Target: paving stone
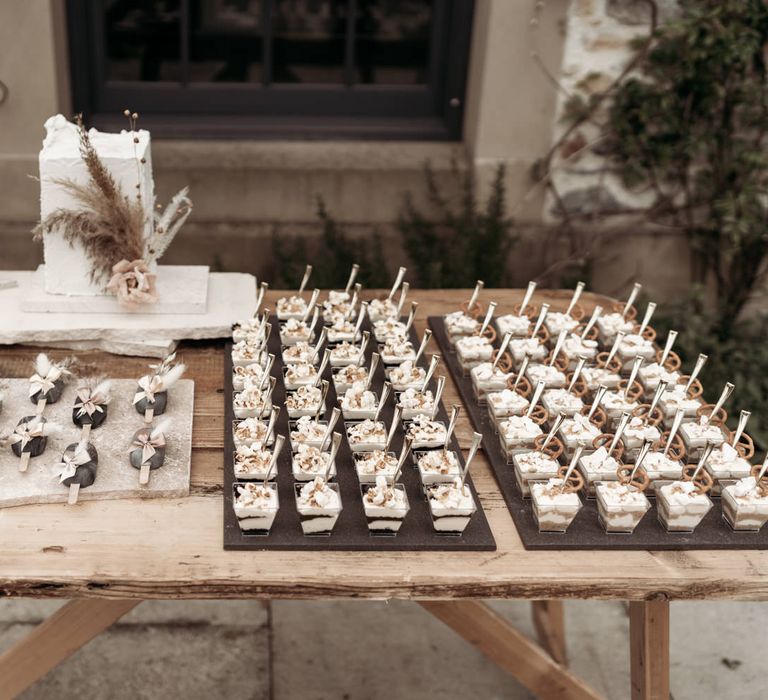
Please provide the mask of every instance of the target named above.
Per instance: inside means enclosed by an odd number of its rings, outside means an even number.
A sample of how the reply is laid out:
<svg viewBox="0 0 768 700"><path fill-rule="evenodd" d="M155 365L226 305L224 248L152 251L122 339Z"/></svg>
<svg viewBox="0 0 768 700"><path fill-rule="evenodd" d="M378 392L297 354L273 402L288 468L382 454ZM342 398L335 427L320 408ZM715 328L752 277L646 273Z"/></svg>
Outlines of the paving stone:
<svg viewBox="0 0 768 700"><path fill-rule="evenodd" d="M168 624L177 624L192 623L223 626L248 627L262 627L268 623L268 609L266 604L259 600L236 600L228 601L206 600L152 600L143 602L122 618L121 623Z"/></svg>

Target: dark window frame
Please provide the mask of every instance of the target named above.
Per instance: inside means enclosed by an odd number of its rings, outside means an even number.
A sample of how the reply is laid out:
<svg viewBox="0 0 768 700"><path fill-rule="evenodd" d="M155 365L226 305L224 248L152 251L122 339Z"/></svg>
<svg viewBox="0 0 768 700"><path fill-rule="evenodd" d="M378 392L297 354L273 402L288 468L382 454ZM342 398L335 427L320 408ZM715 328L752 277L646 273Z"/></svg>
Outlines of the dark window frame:
<svg viewBox="0 0 768 700"><path fill-rule="evenodd" d="M85 114L87 122L103 129L124 128L123 110L127 107L140 113L142 125L152 130L156 136L168 138L267 138L461 140L474 0L436 0L429 70L431 81L422 86L350 85L355 27L347 31L345 65L346 85L278 84L270 83L271 41L268 31L262 42L265 83L184 83L188 57L186 35L188 22L182 12L182 82L105 82L100 0L67 0L68 43L73 108ZM207 111L210 104L221 105L218 112ZM357 0L348 0L350 14ZM183 8L188 7L188 0L181 0Z"/></svg>

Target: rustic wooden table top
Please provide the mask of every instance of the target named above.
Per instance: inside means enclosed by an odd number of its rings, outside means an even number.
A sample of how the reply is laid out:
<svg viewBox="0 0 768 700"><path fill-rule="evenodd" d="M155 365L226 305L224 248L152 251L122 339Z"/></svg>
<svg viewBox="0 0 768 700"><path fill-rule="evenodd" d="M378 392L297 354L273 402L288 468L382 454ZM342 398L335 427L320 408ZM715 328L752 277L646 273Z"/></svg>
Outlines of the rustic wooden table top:
<svg viewBox="0 0 768 700"><path fill-rule="evenodd" d="M404 552L400 553L246 552L222 550L223 406L223 343L191 343L180 346L180 354L189 366L188 376L196 381L191 496L176 500L137 500L86 502L73 507L54 505L29 506L0 510L0 596L150 598L317 598L321 597L446 599L505 597L543 599L558 598L680 599L715 598L747 600L768 599L768 551L574 552L527 552L523 548L508 511L485 460L477 459L472 474L499 548L489 553ZM450 312L469 296L469 291L414 291L411 296L420 302L416 326L423 333L427 316ZM148 360L91 352L78 354L82 361L112 376L133 378L141 375ZM35 349L23 347L0 349L0 376L28 376ZM482 298L499 301L498 313L505 313L522 298L522 290L488 290ZM554 310L565 310L571 291L537 292L535 302L550 301ZM467 417L462 417L457 428L462 447L468 447L471 430ZM450 377L443 397L447 406L459 400ZM585 293L583 303L588 310L603 298ZM268 306L281 293L270 292Z"/></svg>

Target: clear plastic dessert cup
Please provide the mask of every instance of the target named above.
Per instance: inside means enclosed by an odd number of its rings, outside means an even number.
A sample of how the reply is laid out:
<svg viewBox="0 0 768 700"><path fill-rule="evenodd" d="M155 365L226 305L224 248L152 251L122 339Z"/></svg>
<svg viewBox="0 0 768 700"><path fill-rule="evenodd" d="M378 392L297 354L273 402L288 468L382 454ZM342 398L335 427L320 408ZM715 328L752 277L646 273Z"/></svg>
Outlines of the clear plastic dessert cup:
<svg viewBox="0 0 768 700"><path fill-rule="evenodd" d="M276 484L272 483L266 485L257 483L234 483L233 488L233 507L241 530L250 535L268 535L270 531L279 508L278 490Z"/></svg>
<svg viewBox="0 0 768 700"><path fill-rule="evenodd" d="M599 518L606 532L615 533L631 534L650 508L650 502L643 492L615 481L597 483L595 489L598 513Z"/></svg>
<svg viewBox="0 0 768 700"><path fill-rule="evenodd" d="M562 479L557 478L544 482L531 484L531 494L533 515L540 532L556 532L565 533L582 507L582 503L577 493L560 491Z"/></svg>
<svg viewBox="0 0 768 700"><path fill-rule="evenodd" d="M754 477L747 477L723 488L721 498L723 517L735 531L759 531L768 521L768 497L756 488L756 481Z"/></svg>
<svg viewBox="0 0 768 700"><path fill-rule="evenodd" d="M657 510L660 523L671 533L689 533L694 531L712 507L712 501L705 493L699 494L694 491L695 485L688 481L676 481L657 489Z"/></svg>

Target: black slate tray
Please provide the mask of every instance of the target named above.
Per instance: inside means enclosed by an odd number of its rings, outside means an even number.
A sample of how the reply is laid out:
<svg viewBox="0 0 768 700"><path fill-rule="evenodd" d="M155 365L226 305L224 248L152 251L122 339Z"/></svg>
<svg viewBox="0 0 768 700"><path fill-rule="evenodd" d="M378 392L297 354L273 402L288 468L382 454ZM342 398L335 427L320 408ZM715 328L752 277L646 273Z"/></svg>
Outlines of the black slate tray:
<svg viewBox="0 0 768 700"><path fill-rule="evenodd" d="M453 377L467 412L476 430L484 435L482 446L525 548L532 550L677 550L734 549L768 549L768 526L758 533L735 532L723 518L719 498L713 498L714 505L693 533L668 533L658 520L655 498L651 497L651 508L632 534L606 533L598 518L596 501L581 497L583 506L566 533L540 533L533 516L531 500L523 498L515 479L513 469L507 462L485 406L479 406L474 398L471 380L465 377L450 343L441 317L429 317L428 322L442 353L443 362Z"/></svg>
<svg viewBox="0 0 768 700"><path fill-rule="evenodd" d="M268 343L269 352L276 355L271 375L277 377L272 403L282 407L275 432L287 438L279 459L277 482L280 507L269 535L244 534L240 529L233 508L233 486L235 482L233 462L234 446L232 432L232 382L231 342L225 348L224 386L225 390L224 490L224 549L239 550L376 551L495 551L496 544L471 479L466 479L476 501L477 508L462 536L435 534L418 472L410 455L404 464L400 482L406 486L410 509L398 533L394 536L370 535L365 517L359 483L354 467L353 456L348 444L342 415L335 429L344 435L336 458L337 476L342 502L342 511L331 534L324 536L304 536L295 503L287 413L284 408L285 393L278 319L271 317L272 330ZM323 376L330 384L326 402L326 418L338 403L331 375L332 370L328 365ZM394 412L395 398L391 393L380 417L389 427ZM385 378L383 366L379 364L372 386L379 393ZM392 450L399 454L404 435L401 429L394 436ZM366 354L368 363L377 344L372 336ZM441 403L438 419L448 422L446 411ZM449 448L460 452L455 435ZM411 339L418 346L414 332ZM436 382L433 376L432 391Z"/></svg>

